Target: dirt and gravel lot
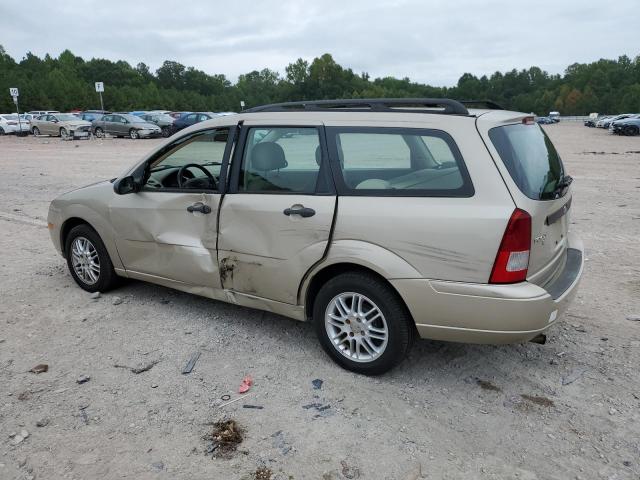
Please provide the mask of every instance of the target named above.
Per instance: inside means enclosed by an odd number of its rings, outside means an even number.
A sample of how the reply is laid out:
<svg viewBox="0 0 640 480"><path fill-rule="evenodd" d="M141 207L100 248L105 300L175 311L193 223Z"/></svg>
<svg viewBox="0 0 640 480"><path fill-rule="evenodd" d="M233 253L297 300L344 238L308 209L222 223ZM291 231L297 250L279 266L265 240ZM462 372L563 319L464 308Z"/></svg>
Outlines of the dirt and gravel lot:
<svg viewBox="0 0 640 480"><path fill-rule="evenodd" d="M576 182L571 227L583 237L587 251L586 273L579 293L563 322L551 330L547 345L479 346L420 341L402 366L382 377L368 378L341 370L322 352L308 324L132 281L96 300L74 284L61 257L53 250L45 224L49 201L58 194L96 180L113 177L155 145L157 141L110 140L65 142L55 139L0 137L0 439L0 479L253 479L467 479L638 479L640 468L640 137L616 137L571 123L546 127ZM223 459L209 453L214 423L232 418L243 430L243 441ZM223 394L235 400L239 383L247 373L256 380L247 398L221 407ZM194 352L202 352L190 375L180 371ZM156 362L151 369L137 374L115 364L139 368ZM36 364L49 364L47 373L28 373ZM317 390L311 382L317 379L324 381Z"/></svg>

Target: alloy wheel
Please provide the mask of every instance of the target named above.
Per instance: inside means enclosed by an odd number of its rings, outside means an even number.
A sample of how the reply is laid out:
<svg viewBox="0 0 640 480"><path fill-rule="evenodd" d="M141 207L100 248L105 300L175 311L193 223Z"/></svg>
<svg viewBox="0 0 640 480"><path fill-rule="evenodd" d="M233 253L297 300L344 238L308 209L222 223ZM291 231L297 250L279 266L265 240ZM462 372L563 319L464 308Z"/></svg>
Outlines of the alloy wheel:
<svg viewBox="0 0 640 480"><path fill-rule="evenodd" d="M71 249L72 255L72 263L74 271L79 279L88 285L92 285L96 283L100 276L100 262L97 250L93 244L85 237L79 236L73 240Z"/></svg>
<svg viewBox="0 0 640 480"><path fill-rule="evenodd" d="M381 310L371 299L359 293L351 292L345 292L334 297L329 303L325 312L325 329L332 346L340 353L352 361L364 363L374 361L383 354L388 343L389 331L386 320Z"/></svg>

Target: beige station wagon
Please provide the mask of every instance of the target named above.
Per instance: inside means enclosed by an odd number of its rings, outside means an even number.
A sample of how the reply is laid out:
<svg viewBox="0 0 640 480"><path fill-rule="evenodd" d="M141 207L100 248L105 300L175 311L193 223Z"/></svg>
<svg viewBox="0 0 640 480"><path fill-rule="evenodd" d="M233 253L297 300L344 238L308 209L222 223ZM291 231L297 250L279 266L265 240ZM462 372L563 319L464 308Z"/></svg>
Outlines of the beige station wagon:
<svg viewBox="0 0 640 480"><path fill-rule="evenodd" d="M380 99L306 102L270 105L199 123L175 135L119 177L66 193L52 202L48 220L53 244L65 257L74 280L86 291L105 291L115 286L119 276L137 279L220 300L313 322L323 349L343 367L366 374L382 374L404 358L415 337L461 342L490 343L524 342L540 336L559 319L576 292L583 269L583 243L569 231L572 184L551 141L528 114L502 110L487 101L474 110L450 99Z"/></svg>

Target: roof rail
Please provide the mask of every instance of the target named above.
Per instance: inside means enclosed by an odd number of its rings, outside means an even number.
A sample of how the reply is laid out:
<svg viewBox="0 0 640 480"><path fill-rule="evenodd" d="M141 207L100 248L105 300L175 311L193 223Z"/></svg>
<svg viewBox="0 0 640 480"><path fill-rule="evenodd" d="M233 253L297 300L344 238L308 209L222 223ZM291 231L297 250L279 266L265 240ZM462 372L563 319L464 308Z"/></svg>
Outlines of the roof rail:
<svg viewBox="0 0 640 480"><path fill-rule="evenodd" d="M466 107L475 108L484 108L492 110L506 110L501 105L493 101L489 100L464 100L459 102Z"/></svg>
<svg viewBox="0 0 640 480"><path fill-rule="evenodd" d="M255 107L243 111L243 113L266 112L307 111L368 112L372 111L379 112L431 113L436 114L469 115L468 109L461 103L455 100L444 98L380 98L378 99L350 99L306 101L279 103Z"/></svg>

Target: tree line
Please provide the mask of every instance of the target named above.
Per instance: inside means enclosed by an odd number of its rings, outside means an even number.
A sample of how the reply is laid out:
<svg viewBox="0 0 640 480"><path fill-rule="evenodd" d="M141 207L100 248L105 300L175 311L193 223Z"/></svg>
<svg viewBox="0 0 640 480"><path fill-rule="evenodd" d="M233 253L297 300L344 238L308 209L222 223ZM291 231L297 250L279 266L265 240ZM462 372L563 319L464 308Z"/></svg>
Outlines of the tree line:
<svg viewBox="0 0 640 480"><path fill-rule="evenodd" d="M563 74L551 74L537 67L478 76L468 73L462 75L454 87L440 87L414 82L407 78L386 77L371 79L367 72L357 73L338 64L328 53L309 61L300 59L288 65L283 73L265 69L240 75L235 83L222 74L212 74L172 61L166 61L153 73L145 63L138 63L135 67L126 62L93 58L87 61L66 49L56 58L46 55L43 59L29 52L18 62L0 46L0 112L16 111L7 89L19 87L21 110L52 109L63 111L100 108L99 96L94 89L94 81L105 82L104 102L106 110L127 111L138 109L155 109L205 111L239 111L241 99L247 108L267 103L319 99L399 97L445 97L459 99L490 99L510 109L544 115L555 109L565 115L584 115L590 113L640 112L640 55L633 60L624 55L615 60L603 59L587 64L576 63L568 66Z"/></svg>

